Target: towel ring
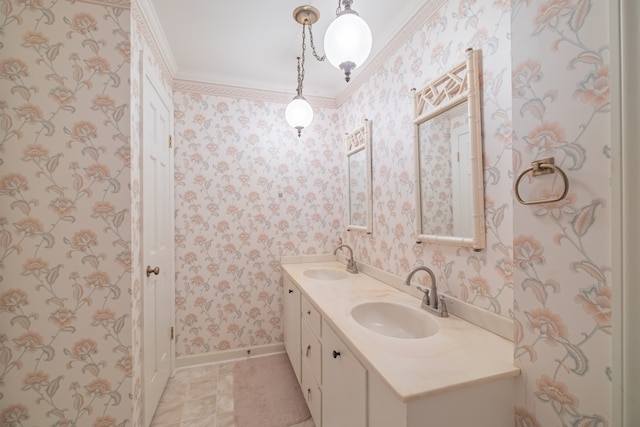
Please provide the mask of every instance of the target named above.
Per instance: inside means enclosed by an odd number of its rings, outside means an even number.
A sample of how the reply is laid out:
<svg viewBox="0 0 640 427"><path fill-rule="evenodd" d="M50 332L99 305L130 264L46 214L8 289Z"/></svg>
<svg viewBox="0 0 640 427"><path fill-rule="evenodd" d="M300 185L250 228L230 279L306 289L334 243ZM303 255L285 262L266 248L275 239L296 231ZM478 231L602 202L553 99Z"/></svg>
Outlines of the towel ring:
<svg viewBox="0 0 640 427"><path fill-rule="evenodd" d="M518 177L515 183L514 187L516 199L523 205L533 205L556 202L565 198L568 193L569 187L568 179L566 174L562 169L555 165L554 158L550 157L545 159L537 160L531 163L532 166L523 171ZM553 198L538 200L526 201L522 199L519 193L519 185L522 178L531 171L534 177L535 176L557 172L562 178L564 182L564 190L560 196Z"/></svg>

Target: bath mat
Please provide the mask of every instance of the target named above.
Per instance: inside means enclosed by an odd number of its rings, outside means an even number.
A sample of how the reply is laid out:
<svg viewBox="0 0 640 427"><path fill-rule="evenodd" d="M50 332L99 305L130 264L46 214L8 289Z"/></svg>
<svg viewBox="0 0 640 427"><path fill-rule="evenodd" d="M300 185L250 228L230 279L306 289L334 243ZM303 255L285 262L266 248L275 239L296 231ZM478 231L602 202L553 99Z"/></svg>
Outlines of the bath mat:
<svg viewBox="0 0 640 427"><path fill-rule="evenodd" d="M236 363L233 368L233 389L235 422L237 427L286 427L305 421L311 416L299 385L286 353L280 353L275 355L254 358Z"/></svg>

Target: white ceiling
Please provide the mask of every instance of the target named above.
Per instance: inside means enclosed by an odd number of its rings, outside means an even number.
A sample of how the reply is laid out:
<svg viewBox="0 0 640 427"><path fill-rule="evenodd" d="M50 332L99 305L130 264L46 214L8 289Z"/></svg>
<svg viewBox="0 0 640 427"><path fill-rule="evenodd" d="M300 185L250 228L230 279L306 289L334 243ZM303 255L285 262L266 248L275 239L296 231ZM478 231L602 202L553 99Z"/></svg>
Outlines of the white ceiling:
<svg viewBox="0 0 640 427"><path fill-rule="evenodd" d="M295 93L297 84L296 57L300 55L302 43L302 26L293 19L293 10L300 5L312 5L320 11L320 19L313 27L314 41L319 54L324 54L323 43L325 30L334 17L339 0L146 0L152 7L145 13L154 28L158 24L164 34L156 35L161 43L165 43L170 53L168 60L173 65L176 78L249 88ZM372 54L360 70L364 69L379 52L417 11L426 0L354 0L352 7L370 26L373 37ZM342 71L335 68L327 61L319 62L312 55L307 34L306 70L303 94L335 98L346 86ZM352 74L355 79L360 71L356 69Z"/></svg>

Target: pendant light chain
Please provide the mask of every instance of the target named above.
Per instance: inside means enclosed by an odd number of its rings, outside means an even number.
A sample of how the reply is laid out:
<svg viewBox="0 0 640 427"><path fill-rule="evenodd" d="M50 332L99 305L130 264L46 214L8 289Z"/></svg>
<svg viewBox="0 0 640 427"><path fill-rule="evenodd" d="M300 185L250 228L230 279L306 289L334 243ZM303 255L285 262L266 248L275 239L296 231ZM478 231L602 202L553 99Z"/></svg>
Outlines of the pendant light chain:
<svg viewBox="0 0 640 427"><path fill-rule="evenodd" d="M312 27L311 23L309 25L310 45L311 45L312 51L313 54L316 59L321 62L325 60L326 59L326 55L321 56L321 57L317 54L313 38Z"/></svg>
<svg viewBox="0 0 640 427"><path fill-rule="evenodd" d="M302 48L301 57L298 57L298 96L302 96L303 86L305 71L304 65L305 61L305 52L306 48L305 35L306 31L305 30L306 24L303 24L302 37Z"/></svg>

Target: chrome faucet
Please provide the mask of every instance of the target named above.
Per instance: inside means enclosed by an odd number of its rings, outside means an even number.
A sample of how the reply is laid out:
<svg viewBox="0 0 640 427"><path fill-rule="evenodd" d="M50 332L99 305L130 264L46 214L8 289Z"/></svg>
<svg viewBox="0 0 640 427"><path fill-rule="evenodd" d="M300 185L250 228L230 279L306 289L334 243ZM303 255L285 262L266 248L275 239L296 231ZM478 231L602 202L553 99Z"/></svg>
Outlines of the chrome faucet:
<svg viewBox="0 0 640 427"><path fill-rule="evenodd" d="M438 296L436 281L435 275L431 269L425 266L421 266L412 270L407 277L405 281L405 285L410 286L411 279L416 272L421 271L425 271L429 274L431 281L431 285L430 289L423 289L419 287L417 288L425 293L424 294L421 307L424 309L441 317L448 317L448 312L444 296Z"/></svg>
<svg viewBox="0 0 640 427"><path fill-rule="evenodd" d="M334 251L334 255L336 255L338 250L342 248L347 248L349 251L349 258L347 262L347 264L346 271L354 274L358 273L358 271L356 263L353 257L353 251L348 245L342 244L341 243Z"/></svg>

